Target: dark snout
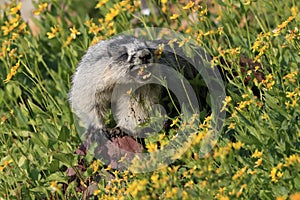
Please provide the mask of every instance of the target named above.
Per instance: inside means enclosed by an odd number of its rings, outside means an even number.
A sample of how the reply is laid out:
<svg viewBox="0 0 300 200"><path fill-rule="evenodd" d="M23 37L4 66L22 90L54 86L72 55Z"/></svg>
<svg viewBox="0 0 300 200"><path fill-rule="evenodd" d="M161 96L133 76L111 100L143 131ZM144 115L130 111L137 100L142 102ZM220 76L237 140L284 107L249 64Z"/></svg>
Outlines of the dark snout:
<svg viewBox="0 0 300 200"><path fill-rule="evenodd" d="M135 64L147 64L152 63L152 61L153 57L151 52L147 49L143 49L141 50L140 50L136 53L135 58Z"/></svg>

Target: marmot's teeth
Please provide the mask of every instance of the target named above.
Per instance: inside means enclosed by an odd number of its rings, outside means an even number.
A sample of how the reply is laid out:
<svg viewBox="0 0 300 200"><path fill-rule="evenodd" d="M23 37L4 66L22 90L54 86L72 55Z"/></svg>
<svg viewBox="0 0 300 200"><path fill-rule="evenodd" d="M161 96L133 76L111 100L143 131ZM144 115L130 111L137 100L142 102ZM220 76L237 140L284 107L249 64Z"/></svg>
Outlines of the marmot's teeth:
<svg viewBox="0 0 300 200"><path fill-rule="evenodd" d="M149 74L143 76L143 79L146 79L150 77L151 76L151 72L147 73Z"/></svg>

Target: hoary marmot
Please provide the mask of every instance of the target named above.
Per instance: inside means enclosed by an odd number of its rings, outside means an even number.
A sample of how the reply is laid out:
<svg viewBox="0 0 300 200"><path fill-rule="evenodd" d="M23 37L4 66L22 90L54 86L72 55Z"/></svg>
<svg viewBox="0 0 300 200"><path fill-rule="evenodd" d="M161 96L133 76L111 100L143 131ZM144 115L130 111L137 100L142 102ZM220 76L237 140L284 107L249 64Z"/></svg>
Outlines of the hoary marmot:
<svg viewBox="0 0 300 200"><path fill-rule="evenodd" d="M116 85L123 84L133 83L133 77L141 80L148 78L151 74L144 73L142 68L153 65L153 63L166 64L169 66L171 62L179 62L174 52L174 47L171 48L165 40L145 40L130 36L123 35L115 37L109 40L101 41L95 45L90 47L80 62L72 80L72 85L70 95L70 99L71 105L78 116L85 123L86 127L90 127L101 128L105 127L105 122L112 104L119 105L114 113L117 126L128 131L134 132L135 127L140 124L145 122L149 116L150 107L157 102L160 94L160 87L153 85L146 85L136 91L127 106L125 96L129 94L120 95L116 102L111 102L112 97L112 93ZM164 45L164 56L158 55L157 51L160 45ZM181 62L180 68L184 68L186 60Z"/></svg>
<svg viewBox="0 0 300 200"><path fill-rule="evenodd" d="M112 104L115 103L118 107L114 114L117 126L128 131L134 132L135 127L140 124L145 122L149 116L149 111L152 105L158 102L160 91L159 86L150 85L146 85L141 89L137 90L134 95L130 100L130 105L125 105L122 94L116 101L118 102L111 102L112 97L112 93L116 85L121 84L134 83L133 77L142 79L151 75L142 72L144 67L150 66L154 63L166 64L170 65L170 62L177 60L172 52L174 50L163 40L152 40L154 41L140 39L132 36L118 36L111 39L100 42L93 46L91 46L81 60L75 73L72 79L72 85L70 95L70 99L71 105L78 117L85 123L86 127L93 127L101 129L105 127L105 122ZM157 56L157 48L163 44L164 46L164 53L167 54L163 57ZM181 64L182 68L184 64Z"/></svg>

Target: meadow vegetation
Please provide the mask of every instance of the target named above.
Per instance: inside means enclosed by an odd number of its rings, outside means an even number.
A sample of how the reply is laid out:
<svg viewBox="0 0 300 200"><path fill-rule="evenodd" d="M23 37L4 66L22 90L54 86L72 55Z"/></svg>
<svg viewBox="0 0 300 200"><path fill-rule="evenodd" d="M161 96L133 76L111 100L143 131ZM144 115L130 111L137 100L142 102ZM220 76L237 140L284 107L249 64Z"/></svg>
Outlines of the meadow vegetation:
<svg viewBox="0 0 300 200"><path fill-rule="evenodd" d="M95 185L91 198L108 199L276 199L300 199L300 80L299 76L300 56L300 1L294 0L279 1L225 0L197 1L169 0L149 1L152 15L140 15L140 1L114 1L102 0L88 3L78 0L41 0L36 2L33 19L37 30L34 34L27 22L23 21L20 14L21 3L15 0L4 6L0 14L0 188L0 199L84 199L89 185ZM70 88L70 79L81 57L88 47L100 41L132 28L153 26L167 28L184 33L194 40L212 55L212 66L218 65L227 75L225 108L227 115L221 135L212 151L203 158L198 155L200 142L208 130L211 117L209 114L200 126L194 140L188 141L191 147L167 167L148 173L135 173L115 170L90 156L81 156L74 153L81 143L74 121L74 116L68 102L68 92ZM251 69L246 67L243 72L239 64L242 55L252 59L258 64ZM150 152L158 148L156 141L148 141L147 146ZM71 167L75 167L76 175L73 182L66 170ZM157 137L162 143L169 139L163 132ZM111 181L105 181L106 171L115 176ZM256 80L256 71L264 74L263 80ZM177 118L172 121L174 126L182 127ZM258 94L254 94L251 88L257 86ZM220 60L226 59L230 66ZM250 80L245 84L245 77Z"/></svg>

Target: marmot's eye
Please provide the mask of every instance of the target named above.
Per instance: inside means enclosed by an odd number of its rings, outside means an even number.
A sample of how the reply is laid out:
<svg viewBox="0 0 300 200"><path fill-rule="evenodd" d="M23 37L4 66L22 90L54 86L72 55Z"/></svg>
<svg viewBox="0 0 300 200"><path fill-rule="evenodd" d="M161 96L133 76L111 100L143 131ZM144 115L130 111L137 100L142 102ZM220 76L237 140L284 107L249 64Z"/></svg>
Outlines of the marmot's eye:
<svg viewBox="0 0 300 200"><path fill-rule="evenodd" d="M128 55L127 51L126 53L122 53L118 58L118 60L127 60L129 55Z"/></svg>

